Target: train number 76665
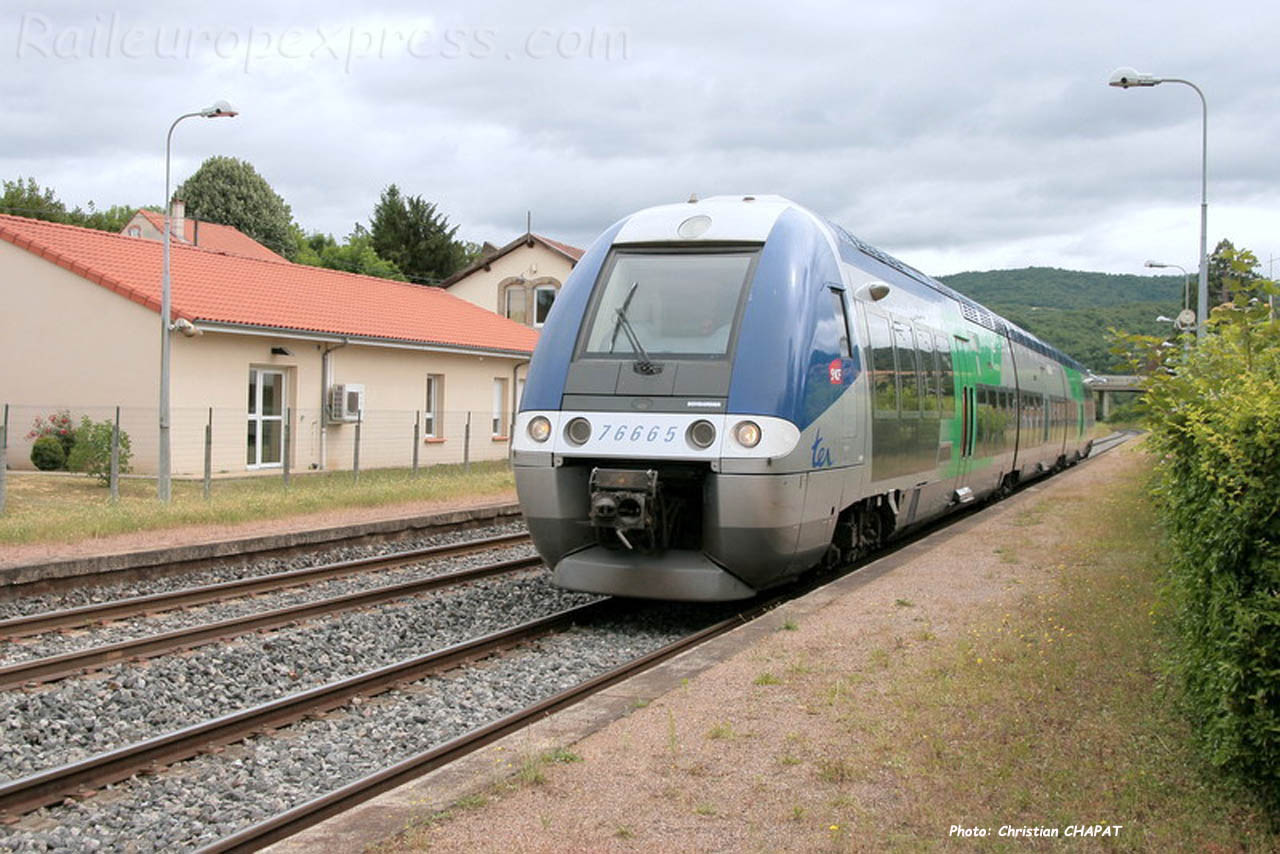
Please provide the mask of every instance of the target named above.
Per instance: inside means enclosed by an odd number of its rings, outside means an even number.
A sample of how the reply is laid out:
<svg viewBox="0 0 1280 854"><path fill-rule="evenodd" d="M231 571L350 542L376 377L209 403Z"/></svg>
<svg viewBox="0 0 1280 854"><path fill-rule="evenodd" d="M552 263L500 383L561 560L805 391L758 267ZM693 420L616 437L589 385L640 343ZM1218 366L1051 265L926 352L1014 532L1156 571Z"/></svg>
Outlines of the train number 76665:
<svg viewBox="0 0 1280 854"><path fill-rule="evenodd" d="M634 426L625 424L619 425L605 424L597 438L597 442L611 440L617 442L624 441L654 443L660 440L663 444L672 442L676 438L678 431L676 426L670 426L664 429L659 426L651 426L647 427L643 425Z"/></svg>

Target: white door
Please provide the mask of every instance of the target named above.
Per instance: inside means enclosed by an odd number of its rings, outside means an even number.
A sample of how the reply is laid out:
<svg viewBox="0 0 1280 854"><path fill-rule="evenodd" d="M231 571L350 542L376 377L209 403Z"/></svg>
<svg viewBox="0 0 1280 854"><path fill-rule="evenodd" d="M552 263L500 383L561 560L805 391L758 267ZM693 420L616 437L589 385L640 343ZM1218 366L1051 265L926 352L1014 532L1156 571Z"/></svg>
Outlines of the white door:
<svg viewBox="0 0 1280 854"><path fill-rule="evenodd" d="M280 371L252 368L249 373L249 386L247 440L247 466L253 468L281 466L283 457L283 440L285 385L284 373Z"/></svg>

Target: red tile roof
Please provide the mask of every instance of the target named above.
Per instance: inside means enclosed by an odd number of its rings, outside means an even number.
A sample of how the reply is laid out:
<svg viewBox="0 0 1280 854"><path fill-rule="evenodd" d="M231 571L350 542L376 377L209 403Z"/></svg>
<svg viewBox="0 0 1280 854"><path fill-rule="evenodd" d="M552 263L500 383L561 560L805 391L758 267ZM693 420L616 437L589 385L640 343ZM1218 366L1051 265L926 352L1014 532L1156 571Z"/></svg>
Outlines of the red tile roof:
<svg viewBox="0 0 1280 854"><path fill-rule="evenodd" d="M574 262L579 261L586 250L539 235L533 234L534 238L548 245L571 258Z"/></svg>
<svg viewBox="0 0 1280 854"><path fill-rule="evenodd" d="M184 218L182 238L178 238L176 226L172 235L173 239L211 251L227 254L234 254L264 260L286 261L288 260L231 226ZM164 226L164 217L161 213L140 209L138 213L145 217L162 237Z"/></svg>
<svg viewBox="0 0 1280 854"><path fill-rule="evenodd" d="M171 244L171 295L174 318L208 322L520 354L532 352L538 332L434 288L302 265L222 254L180 244ZM160 305L163 249L161 242L0 214L0 238L158 312Z"/></svg>

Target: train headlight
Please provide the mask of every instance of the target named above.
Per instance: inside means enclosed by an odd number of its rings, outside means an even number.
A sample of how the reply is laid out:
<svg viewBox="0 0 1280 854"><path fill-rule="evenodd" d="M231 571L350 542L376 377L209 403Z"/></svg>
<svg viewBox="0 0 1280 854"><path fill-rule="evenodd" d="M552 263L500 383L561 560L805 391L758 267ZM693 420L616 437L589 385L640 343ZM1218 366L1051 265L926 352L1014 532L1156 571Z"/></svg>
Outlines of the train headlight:
<svg viewBox="0 0 1280 854"><path fill-rule="evenodd" d="M708 420L699 420L691 424L687 431L687 439L694 446L700 449L709 448L716 439L716 431L714 425Z"/></svg>
<svg viewBox="0 0 1280 854"><path fill-rule="evenodd" d="M528 422L527 432L530 438L534 441L540 443L546 442L550 436L552 428L551 423L545 416L536 416Z"/></svg>
<svg viewBox="0 0 1280 854"><path fill-rule="evenodd" d="M752 421L742 421L735 425L733 431L734 437L739 444L747 448L753 448L758 445L762 437L762 431L758 424Z"/></svg>
<svg viewBox="0 0 1280 854"><path fill-rule="evenodd" d="M567 423L565 430L565 435L569 442L575 445L583 445L591 439L592 429L590 422L586 418L580 417L575 417Z"/></svg>

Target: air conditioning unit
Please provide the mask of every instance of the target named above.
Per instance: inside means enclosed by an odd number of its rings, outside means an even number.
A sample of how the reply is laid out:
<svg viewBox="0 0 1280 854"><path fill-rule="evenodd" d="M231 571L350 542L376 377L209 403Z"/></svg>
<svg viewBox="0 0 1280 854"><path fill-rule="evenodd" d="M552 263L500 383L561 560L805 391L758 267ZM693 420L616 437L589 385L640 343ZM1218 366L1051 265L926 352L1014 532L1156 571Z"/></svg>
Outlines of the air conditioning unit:
<svg viewBox="0 0 1280 854"><path fill-rule="evenodd" d="M331 385L329 396L329 421L350 422L358 421L364 408L364 400L365 388L363 384L348 383Z"/></svg>

